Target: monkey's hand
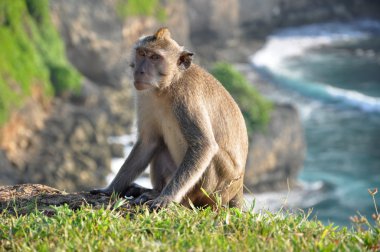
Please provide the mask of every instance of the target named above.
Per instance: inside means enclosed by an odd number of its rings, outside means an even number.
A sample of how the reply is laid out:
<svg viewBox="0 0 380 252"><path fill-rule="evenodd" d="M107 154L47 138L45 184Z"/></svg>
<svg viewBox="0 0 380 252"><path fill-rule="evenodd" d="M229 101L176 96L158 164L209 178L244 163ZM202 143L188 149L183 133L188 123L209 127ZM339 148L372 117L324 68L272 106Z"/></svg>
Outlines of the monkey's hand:
<svg viewBox="0 0 380 252"><path fill-rule="evenodd" d="M122 191L117 191L113 188L108 187L100 189L94 189L89 192L92 194L104 194L109 196L113 194L113 193L117 193L120 196L125 197L123 196L129 197L133 197L135 198L147 192L151 191L151 189L148 189L141 186L135 183L132 183L131 185L126 188Z"/></svg>
<svg viewBox="0 0 380 252"><path fill-rule="evenodd" d="M155 199L146 203L151 210L156 210L167 207L173 200L171 197L165 196L160 196Z"/></svg>
<svg viewBox="0 0 380 252"><path fill-rule="evenodd" d="M99 189L94 189L90 191L90 193L95 195L98 194L104 194L108 196L111 196L114 191L109 189L110 188L103 188Z"/></svg>

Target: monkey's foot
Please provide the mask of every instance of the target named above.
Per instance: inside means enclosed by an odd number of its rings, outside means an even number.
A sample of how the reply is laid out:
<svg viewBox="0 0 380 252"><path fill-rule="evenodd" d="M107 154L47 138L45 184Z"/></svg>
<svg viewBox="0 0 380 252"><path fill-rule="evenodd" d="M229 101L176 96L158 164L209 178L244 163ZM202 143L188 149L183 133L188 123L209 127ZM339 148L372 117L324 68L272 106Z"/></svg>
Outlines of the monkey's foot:
<svg viewBox="0 0 380 252"><path fill-rule="evenodd" d="M135 183L132 183L125 191L123 194L123 196L128 197L132 197L136 198L139 197L144 194L149 193L153 190L141 186Z"/></svg>
<svg viewBox="0 0 380 252"><path fill-rule="evenodd" d="M109 190L108 188L102 188L100 189L96 189L90 190L90 193L94 195L99 194L104 194L108 196L111 196L113 192L113 190Z"/></svg>
<svg viewBox="0 0 380 252"><path fill-rule="evenodd" d="M151 191L148 191L142 194L138 197L129 201L130 204L133 205L141 205L149 202L155 199L159 196L160 193L159 192L152 189L149 190Z"/></svg>
<svg viewBox="0 0 380 252"><path fill-rule="evenodd" d="M155 199L148 202L147 203L148 207L152 210L159 210L159 209L167 207L173 200L171 198L163 196L160 196L156 198Z"/></svg>

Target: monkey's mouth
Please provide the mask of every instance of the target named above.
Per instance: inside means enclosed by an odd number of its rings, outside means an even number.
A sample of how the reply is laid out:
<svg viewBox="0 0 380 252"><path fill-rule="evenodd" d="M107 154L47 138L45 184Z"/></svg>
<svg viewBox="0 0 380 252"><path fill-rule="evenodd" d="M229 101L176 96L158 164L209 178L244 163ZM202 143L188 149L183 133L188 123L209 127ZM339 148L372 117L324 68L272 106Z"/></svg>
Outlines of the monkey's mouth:
<svg viewBox="0 0 380 252"><path fill-rule="evenodd" d="M143 90L148 89L152 87L152 85L148 83L136 81L134 81L134 85L137 90Z"/></svg>

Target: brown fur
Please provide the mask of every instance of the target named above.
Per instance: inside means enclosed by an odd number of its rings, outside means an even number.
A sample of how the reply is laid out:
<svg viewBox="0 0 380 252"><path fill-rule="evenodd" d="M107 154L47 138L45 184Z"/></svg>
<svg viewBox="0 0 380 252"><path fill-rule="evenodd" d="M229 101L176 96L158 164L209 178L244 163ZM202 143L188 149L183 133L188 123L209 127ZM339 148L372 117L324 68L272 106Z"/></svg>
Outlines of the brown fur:
<svg viewBox="0 0 380 252"><path fill-rule="evenodd" d="M165 28L161 28L154 35L140 39L136 44L134 51L134 82L137 90L138 140L131 153L112 182L107 188L94 190L91 192L110 194L114 191L123 194L136 196L132 203L146 203L154 208L163 207L172 202L177 202L187 206L190 200L196 206L216 205L216 195L220 196L223 204L240 207L243 195L243 179L248 147L247 133L243 117L238 107L230 95L216 79L200 67L190 62L193 54L184 50L170 37L170 32ZM153 186L152 190L142 188L132 183L143 171L151 163L151 178ZM207 191L207 195L202 190Z"/></svg>

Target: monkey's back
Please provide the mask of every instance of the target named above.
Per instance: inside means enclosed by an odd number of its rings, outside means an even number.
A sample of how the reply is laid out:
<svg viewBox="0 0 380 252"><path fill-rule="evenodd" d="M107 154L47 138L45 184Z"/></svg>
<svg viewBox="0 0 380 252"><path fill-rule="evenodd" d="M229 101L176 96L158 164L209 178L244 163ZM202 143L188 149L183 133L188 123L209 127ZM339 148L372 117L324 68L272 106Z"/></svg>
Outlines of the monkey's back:
<svg viewBox="0 0 380 252"><path fill-rule="evenodd" d="M215 139L219 146L220 151L226 152L240 169L244 169L248 150L248 137L245 122L242 114L238 106L232 97L218 80L198 65L194 64L186 70L179 85L183 86L180 88L185 96L189 92L193 93L191 97L195 96L202 100L198 105L199 106L206 110L211 122Z"/></svg>

